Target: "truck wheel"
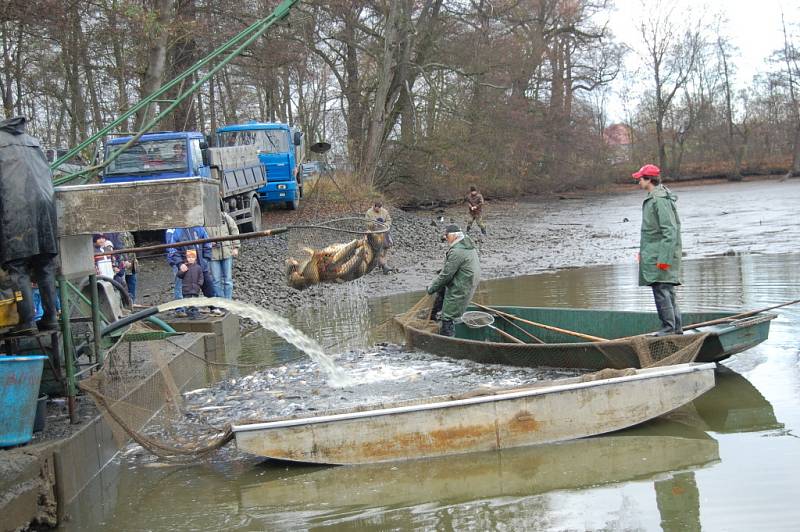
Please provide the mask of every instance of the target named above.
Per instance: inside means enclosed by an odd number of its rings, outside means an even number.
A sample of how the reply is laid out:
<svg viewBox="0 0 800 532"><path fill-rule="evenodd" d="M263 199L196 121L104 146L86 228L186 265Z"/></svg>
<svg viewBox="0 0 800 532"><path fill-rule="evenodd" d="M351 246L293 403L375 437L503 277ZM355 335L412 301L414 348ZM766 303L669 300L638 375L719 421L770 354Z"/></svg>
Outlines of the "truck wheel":
<svg viewBox="0 0 800 532"><path fill-rule="evenodd" d="M251 227L251 231L257 232L262 230L262 214L260 204L256 196L251 199L251 212L252 218Z"/></svg>
<svg viewBox="0 0 800 532"><path fill-rule="evenodd" d="M287 208L290 210L294 210L298 209L300 202L300 198L296 196L294 200L290 202L286 202Z"/></svg>
<svg viewBox="0 0 800 532"><path fill-rule="evenodd" d="M261 208L256 195L251 200L250 206L251 220L248 222L241 224L241 230L244 232L255 232L260 231L262 226L261 219Z"/></svg>

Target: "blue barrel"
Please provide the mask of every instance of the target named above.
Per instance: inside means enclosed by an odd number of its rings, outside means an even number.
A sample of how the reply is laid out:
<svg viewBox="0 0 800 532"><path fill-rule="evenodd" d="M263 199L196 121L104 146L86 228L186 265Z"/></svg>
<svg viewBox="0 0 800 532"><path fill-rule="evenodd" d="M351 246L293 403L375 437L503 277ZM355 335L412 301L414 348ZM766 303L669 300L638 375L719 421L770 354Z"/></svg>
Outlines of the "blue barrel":
<svg viewBox="0 0 800 532"><path fill-rule="evenodd" d="M31 440L33 426L36 410L38 394L44 361L47 357L43 355L32 355L28 356L0 356L0 447L7 447L26 443Z"/></svg>

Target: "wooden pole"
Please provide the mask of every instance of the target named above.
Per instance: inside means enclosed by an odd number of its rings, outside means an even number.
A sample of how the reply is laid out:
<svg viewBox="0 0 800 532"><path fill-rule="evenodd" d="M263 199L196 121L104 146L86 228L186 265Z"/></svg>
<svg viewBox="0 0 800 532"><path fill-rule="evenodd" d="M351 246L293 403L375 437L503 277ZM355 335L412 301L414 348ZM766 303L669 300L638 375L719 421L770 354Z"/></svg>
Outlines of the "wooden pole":
<svg viewBox="0 0 800 532"><path fill-rule="evenodd" d="M493 325L486 325L496 332L506 338L511 340L516 343L525 344L525 342L506 332L498 328Z"/></svg>
<svg viewBox="0 0 800 532"><path fill-rule="evenodd" d="M594 342L599 341L607 341L607 339L586 334L561 328L535 322L521 318L512 314L509 314L490 307L479 304L473 301L472 304L480 308L490 312L493 312L501 316L519 321L519 322L534 326L547 330L577 337Z"/></svg>
<svg viewBox="0 0 800 532"><path fill-rule="evenodd" d="M523 328L518 325L512 320L504 315L506 313L498 313L498 317L504 319L507 323L515 328L525 334L537 343L543 344L545 342L539 338Z"/></svg>

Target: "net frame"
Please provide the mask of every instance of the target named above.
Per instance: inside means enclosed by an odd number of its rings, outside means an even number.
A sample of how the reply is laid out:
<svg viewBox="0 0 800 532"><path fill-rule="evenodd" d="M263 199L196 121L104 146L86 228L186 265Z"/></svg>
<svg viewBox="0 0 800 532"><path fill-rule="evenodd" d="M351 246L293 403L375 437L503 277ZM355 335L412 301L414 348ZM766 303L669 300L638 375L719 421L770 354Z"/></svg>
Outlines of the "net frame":
<svg viewBox="0 0 800 532"><path fill-rule="evenodd" d="M480 311L467 311L462 314L461 318L461 322L471 328L476 329L494 325L495 321L494 316L486 312Z"/></svg>

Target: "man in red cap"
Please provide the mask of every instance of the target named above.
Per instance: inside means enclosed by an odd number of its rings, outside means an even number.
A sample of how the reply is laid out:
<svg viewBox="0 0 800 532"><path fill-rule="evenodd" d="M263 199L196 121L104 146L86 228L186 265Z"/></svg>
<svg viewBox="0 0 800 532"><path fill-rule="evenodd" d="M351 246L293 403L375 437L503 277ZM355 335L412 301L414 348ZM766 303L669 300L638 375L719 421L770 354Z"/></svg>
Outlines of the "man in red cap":
<svg viewBox="0 0 800 532"><path fill-rule="evenodd" d="M651 286L658 314L663 328L654 334L658 336L683 333L681 315L676 301L675 286L680 284L682 248L679 217L675 204L677 197L661 183L660 170L656 165L648 164L632 175L647 194L643 204L639 260L639 286Z"/></svg>

